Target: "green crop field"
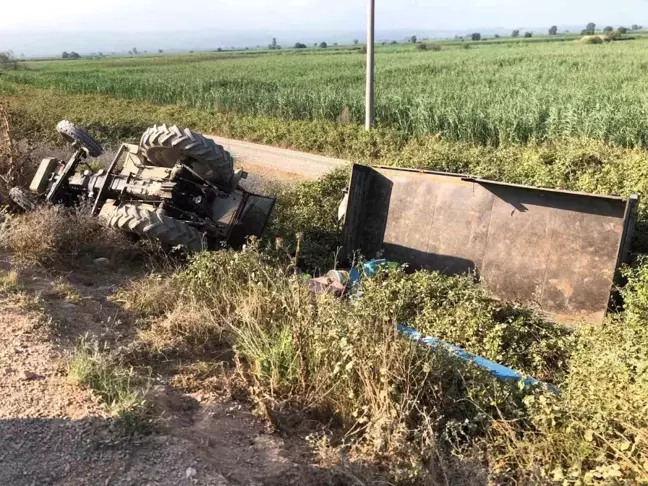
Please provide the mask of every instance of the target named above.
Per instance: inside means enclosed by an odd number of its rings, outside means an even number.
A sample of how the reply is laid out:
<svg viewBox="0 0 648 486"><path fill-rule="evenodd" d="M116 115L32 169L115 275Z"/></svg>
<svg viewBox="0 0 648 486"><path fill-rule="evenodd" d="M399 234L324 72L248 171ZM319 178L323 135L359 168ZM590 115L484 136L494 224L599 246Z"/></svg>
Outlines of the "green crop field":
<svg viewBox="0 0 648 486"><path fill-rule="evenodd" d="M648 147L648 39L590 45L573 40L561 42L465 42L471 49L455 44L441 44L442 51L420 51L409 45L379 47L377 55L376 117L378 126L396 130L407 138L428 133L439 133L449 140L460 140L485 145L499 145L503 143L532 143L571 137L601 140L628 147ZM294 120L321 120L361 123L364 116L364 57L358 51L311 49L307 51L259 52L211 54L28 63L26 69L6 73L5 80L41 88L51 88L70 93L103 93L119 98L145 100L162 105L178 104L203 110Z"/></svg>

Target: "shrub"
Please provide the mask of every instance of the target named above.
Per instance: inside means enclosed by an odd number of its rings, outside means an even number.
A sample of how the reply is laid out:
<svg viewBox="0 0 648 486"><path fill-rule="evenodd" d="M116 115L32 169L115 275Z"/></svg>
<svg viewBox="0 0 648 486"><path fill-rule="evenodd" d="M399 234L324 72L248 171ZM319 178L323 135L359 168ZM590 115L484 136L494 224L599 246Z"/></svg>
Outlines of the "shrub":
<svg viewBox="0 0 648 486"><path fill-rule="evenodd" d="M340 228L336 219L338 207L344 195L343 189L347 186L349 177L348 169L339 169L326 175L318 181L299 183L289 187L280 188L274 212L268 227L266 241L272 241L276 238L282 238L281 251L294 256L297 251L297 238L299 234L299 262L306 270L317 273L325 273L334 267L340 243Z"/></svg>
<svg viewBox="0 0 648 486"><path fill-rule="evenodd" d="M46 206L35 211L11 217L5 224L0 243L6 249L10 250L14 259L22 263L44 265L75 265L87 263L95 258L104 257L119 261L133 261L142 256L142 250L134 244L121 232L104 227L99 219L91 215L89 208L70 209L60 206Z"/></svg>
<svg viewBox="0 0 648 486"><path fill-rule="evenodd" d="M195 255L187 269L171 277L178 294L212 316L226 331L222 338L233 346L252 395L264 409L278 413L290 407L313 409L336 418L348 430L362 430L349 437L349 451L354 458L384 465L397 480L426 475L425 464L430 461L448 460L447 448L454 444L459 447L470 437L483 436L497 410L509 419L517 414L518 392L492 379L491 375L442 353L434 353L395 333L395 324L405 317L430 294L445 293L444 288L471 284L467 280L447 286L441 275L424 272L411 277L396 268L372 281L351 301L341 301L327 294L316 296L278 260L253 248L241 252L225 251ZM203 330L181 317L175 332L161 333L156 320L149 331L158 336L172 337L175 346L179 346L178 338L191 348L199 350L205 339ZM184 303L180 305L171 315L186 313ZM394 295L403 283L411 290ZM467 324L472 320L466 313L463 322ZM122 299L130 300L127 291Z"/></svg>
<svg viewBox="0 0 648 486"><path fill-rule="evenodd" d="M13 53L9 51L10 52L0 52L0 70L18 70L18 61L13 57Z"/></svg>
<svg viewBox="0 0 648 486"><path fill-rule="evenodd" d="M600 37L602 36L594 35L586 35L578 41L584 44L589 44L593 45L598 44L602 44L604 40Z"/></svg>
<svg viewBox="0 0 648 486"><path fill-rule="evenodd" d="M428 44L424 42L423 42L416 44L416 49L418 50L427 51L429 48Z"/></svg>
<svg viewBox="0 0 648 486"><path fill-rule="evenodd" d="M209 309L191 302L183 301L171 306L165 305L171 308L161 317L152 321L148 329L141 332L139 336L149 349L156 353L162 353L166 356L204 356L222 347L223 327L216 317ZM150 288L151 293L156 293L154 289Z"/></svg>

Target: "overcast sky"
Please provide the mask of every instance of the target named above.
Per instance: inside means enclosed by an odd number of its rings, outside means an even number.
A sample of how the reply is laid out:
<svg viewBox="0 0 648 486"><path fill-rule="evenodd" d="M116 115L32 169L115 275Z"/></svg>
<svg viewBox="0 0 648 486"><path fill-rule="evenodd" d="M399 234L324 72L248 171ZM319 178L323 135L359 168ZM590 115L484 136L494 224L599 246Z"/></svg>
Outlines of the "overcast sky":
<svg viewBox="0 0 648 486"><path fill-rule="evenodd" d="M76 30L107 31L159 31L198 28L246 30L276 28L283 31L290 29L313 28L320 30L353 30L363 27L365 20L365 0L60 0L1 0L0 30L18 31L44 29L49 31ZM648 24L648 0L446 0L376 0L377 29L410 28L443 29L461 29L479 27L542 27L553 24L578 25L592 21L602 24Z"/></svg>
<svg viewBox="0 0 648 486"><path fill-rule="evenodd" d="M141 51L162 49L168 51L209 49L266 45L276 36L284 47L298 42L349 42L355 38L362 39L366 30L366 0L0 0L0 52L11 49L17 54L32 57L60 55L61 51L77 51L83 55L99 52L125 52L135 46ZM648 25L648 0L376 0L377 40L401 40L415 34L422 38L449 37L478 30L488 36L496 32L504 35L512 29L520 28L541 31L556 23L560 28L579 29L589 22L596 22L600 27L637 24Z"/></svg>

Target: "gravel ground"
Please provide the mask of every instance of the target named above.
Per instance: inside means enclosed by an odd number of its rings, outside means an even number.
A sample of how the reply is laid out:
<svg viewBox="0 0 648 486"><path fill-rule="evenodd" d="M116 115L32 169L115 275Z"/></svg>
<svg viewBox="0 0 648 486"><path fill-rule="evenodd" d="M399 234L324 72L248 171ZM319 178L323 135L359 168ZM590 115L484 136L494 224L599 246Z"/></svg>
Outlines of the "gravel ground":
<svg viewBox="0 0 648 486"><path fill-rule="evenodd" d="M62 278L42 271L21 272L19 281L23 291L0 293L0 455L0 485L171 485L194 484L223 486L230 485L262 485L343 484L333 473L313 467L304 438L285 438L266 433L264 425L251 414L246 405L234 402L224 403L208 395L187 395L166 385L163 377L154 389L155 402L164 404L165 425L157 433L143 437L125 437L91 393L68 383L64 360L80 337L121 338L129 333L119 316L118 307L106 298L127 281L123 277L91 272L69 274L67 281L82 297L74 304L52 290L55 280ZM0 271L7 272L11 267L6 256L0 262Z"/></svg>

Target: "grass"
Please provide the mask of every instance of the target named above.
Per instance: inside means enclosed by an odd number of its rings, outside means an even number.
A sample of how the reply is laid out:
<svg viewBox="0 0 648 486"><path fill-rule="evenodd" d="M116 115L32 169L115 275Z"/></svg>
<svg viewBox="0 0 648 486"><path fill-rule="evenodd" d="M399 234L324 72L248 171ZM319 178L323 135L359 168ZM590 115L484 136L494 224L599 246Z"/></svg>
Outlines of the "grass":
<svg viewBox="0 0 648 486"><path fill-rule="evenodd" d="M132 368L126 366L110 358L108 354L83 338L77 346L68 364L68 378L71 383L90 389L102 402L110 414L116 416L127 433L145 433L149 431L151 426L150 419L147 415L145 397L148 390L148 384L142 381L141 377L135 374Z"/></svg>
<svg viewBox="0 0 648 486"><path fill-rule="evenodd" d="M232 347L251 396L270 419L281 425L282 414L308 412L341 432L345 439L331 444L333 450L360 464L371 464L387 470L395 483L432 481L440 470L453 472L449 483L470 482L464 475L480 463L481 474L497 484L523 481L552 482L557 476L594 482L623 478L638 482L648 479L648 471L643 469L648 456L647 428L648 393L645 362L647 266L642 263L628 274L629 284L625 289L626 311L610 318L603 326L567 331L523 310L493 301L469 277L445 277L432 271L407 274L395 267L363 282L362 291L344 302L327 295L314 297L289 270L291 261L251 249L241 253L227 251L197 255L186 269L167 276L137 282L120 296L130 310L151 316L144 337L168 338L169 326L159 327L159 315L141 296L145 287L154 291L161 279L177 298L165 301L166 315L187 314L188 300L219 325L213 338ZM440 353L432 353L397 335L394 324L403 321L475 352L556 384L562 390L560 395L501 384L478 369ZM206 334L203 319L181 319L182 326L174 338L200 355ZM206 382L214 377L208 372L200 378Z"/></svg>
<svg viewBox="0 0 648 486"><path fill-rule="evenodd" d="M53 282L51 294L67 301L71 303L79 303L82 298L78 291L74 288L71 284L61 277Z"/></svg>
<svg viewBox="0 0 648 486"><path fill-rule="evenodd" d="M9 294L21 292L24 290L24 285L20 281L20 277L18 273L14 269L9 271L0 271L0 291Z"/></svg>
<svg viewBox="0 0 648 486"><path fill-rule="evenodd" d="M87 341L81 341L68 365L68 377L73 383L90 388L107 406L110 411L117 413L122 410L127 410L141 403L141 396L134 388L134 374L132 370L118 365L113 365L99 349L93 348Z"/></svg>
<svg viewBox="0 0 648 486"><path fill-rule="evenodd" d="M30 265L75 266L91 263L94 258L108 257L119 262L136 260L141 251L121 233L105 228L98 219L89 214L87 208L70 209L59 206L42 207L38 211L12 216L5 224L0 241L0 245L5 249L11 251L13 260L18 263Z"/></svg>
<svg viewBox="0 0 648 486"><path fill-rule="evenodd" d="M379 127L395 130L407 138L437 132L446 139L489 145L508 143L534 143L574 137L607 141L621 146L648 147L647 85L648 55L645 47L647 40L589 45L576 42L472 42L477 49L450 49L417 51L414 46L380 49L377 55L376 120ZM353 123L362 123L364 107L364 58L353 51L344 50L331 53L306 54L207 55L199 56L28 63L28 68L3 74L4 84L24 84L40 88L52 88L65 93L105 94L122 99L149 101L158 105L191 108L209 112L277 118L285 120L316 120L335 121L345 111Z"/></svg>

